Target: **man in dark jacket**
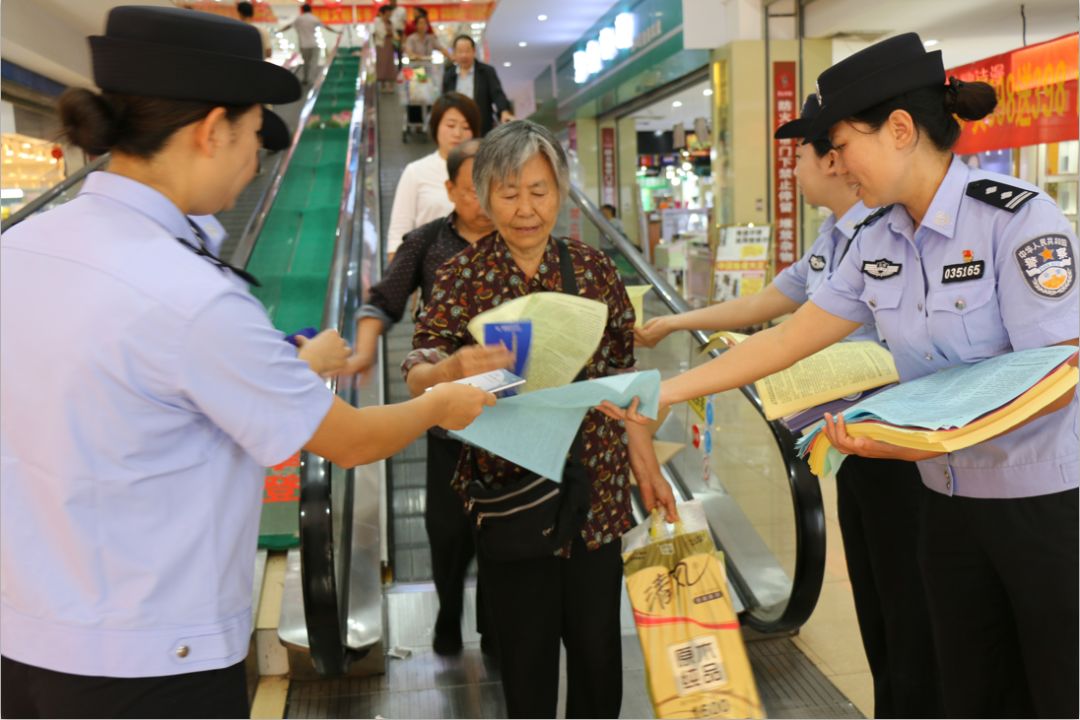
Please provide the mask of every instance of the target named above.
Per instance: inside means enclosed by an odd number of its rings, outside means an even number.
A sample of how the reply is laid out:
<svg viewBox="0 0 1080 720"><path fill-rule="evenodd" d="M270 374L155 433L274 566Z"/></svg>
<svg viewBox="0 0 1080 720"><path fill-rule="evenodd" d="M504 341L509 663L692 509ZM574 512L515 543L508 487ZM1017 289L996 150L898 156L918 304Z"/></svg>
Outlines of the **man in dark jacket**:
<svg viewBox="0 0 1080 720"><path fill-rule="evenodd" d="M509 103L494 68L475 59L476 52L474 40L467 35L459 35L454 41L452 49L455 65L448 68L444 73L442 89L443 93L454 91L467 95L477 103L481 112L481 136L485 135L495 127L495 115L497 111L500 122L508 122L514 119Z"/></svg>

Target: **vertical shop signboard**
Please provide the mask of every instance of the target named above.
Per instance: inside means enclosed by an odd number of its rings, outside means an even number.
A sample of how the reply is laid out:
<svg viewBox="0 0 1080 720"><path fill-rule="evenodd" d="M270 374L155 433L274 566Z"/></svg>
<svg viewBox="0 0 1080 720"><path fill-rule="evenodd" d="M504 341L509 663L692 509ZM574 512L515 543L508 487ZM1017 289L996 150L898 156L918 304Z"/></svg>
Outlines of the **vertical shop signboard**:
<svg viewBox="0 0 1080 720"><path fill-rule="evenodd" d="M775 243L772 258L774 276L796 261L796 230L798 226L798 206L796 194L796 184L794 175L796 139L774 139L774 167L773 171ZM789 61L773 62L773 100L774 116L773 131L796 117L798 105L796 94L796 63Z"/></svg>
<svg viewBox="0 0 1080 720"><path fill-rule="evenodd" d="M601 204L616 205L616 160L615 127L604 127L600 129L601 137L601 183L600 194Z"/></svg>
<svg viewBox="0 0 1080 720"><path fill-rule="evenodd" d="M995 111L984 120L963 122L963 131L954 151L959 154L974 154L988 151L1078 139L1078 55L1080 34L1074 33L1057 39L1029 46L949 70L947 74L967 82L973 81L986 82L994 88L998 101Z"/></svg>

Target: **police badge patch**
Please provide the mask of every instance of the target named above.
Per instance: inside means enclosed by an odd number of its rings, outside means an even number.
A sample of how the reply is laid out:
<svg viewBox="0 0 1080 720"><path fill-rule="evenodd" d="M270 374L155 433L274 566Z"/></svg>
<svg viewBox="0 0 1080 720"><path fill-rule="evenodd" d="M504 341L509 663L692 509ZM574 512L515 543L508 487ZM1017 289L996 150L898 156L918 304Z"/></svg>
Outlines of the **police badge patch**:
<svg viewBox="0 0 1080 720"><path fill-rule="evenodd" d="M809 259L809 265L812 270L817 271L822 271L826 266L826 261L824 257L819 255L811 255Z"/></svg>
<svg viewBox="0 0 1080 720"><path fill-rule="evenodd" d="M1025 243L1014 253L1022 274L1030 288L1039 295L1052 298L1063 296L1069 292L1075 281L1074 253L1069 240L1066 236L1058 234L1049 234L1031 240Z"/></svg>
<svg viewBox="0 0 1080 720"><path fill-rule="evenodd" d="M890 260L882 258L877 260L864 262L862 266L862 272L876 279L885 279L901 273L902 264L894 262Z"/></svg>

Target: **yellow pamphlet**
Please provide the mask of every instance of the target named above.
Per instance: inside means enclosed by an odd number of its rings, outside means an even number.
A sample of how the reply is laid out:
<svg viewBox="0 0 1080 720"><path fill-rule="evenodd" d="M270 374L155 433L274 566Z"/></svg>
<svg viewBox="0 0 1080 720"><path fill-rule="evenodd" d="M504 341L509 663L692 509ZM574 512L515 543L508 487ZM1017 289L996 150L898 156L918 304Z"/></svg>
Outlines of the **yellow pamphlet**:
<svg viewBox="0 0 1080 720"><path fill-rule="evenodd" d="M644 295L652 289L653 285L635 285L624 287L627 293L635 313L635 326L638 327L642 326L644 322Z"/></svg>
<svg viewBox="0 0 1080 720"><path fill-rule="evenodd" d="M528 320L532 322L532 335L523 393L569 384L598 349L607 322L608 308L606 304L593 300L560 292L543 292L526 295L501 304L474 317L468 324L468 330L478 342L484 343L484 325L491 323L506 323Z"/></svg>
<svg viewBox="0 0 1080 720"><path fill-rule="evenodd" d="M891 353L872 340L836 343L796 363L789 368L766 377L755 383L767 419L773 420L844 397L900 381Z"/></svg>

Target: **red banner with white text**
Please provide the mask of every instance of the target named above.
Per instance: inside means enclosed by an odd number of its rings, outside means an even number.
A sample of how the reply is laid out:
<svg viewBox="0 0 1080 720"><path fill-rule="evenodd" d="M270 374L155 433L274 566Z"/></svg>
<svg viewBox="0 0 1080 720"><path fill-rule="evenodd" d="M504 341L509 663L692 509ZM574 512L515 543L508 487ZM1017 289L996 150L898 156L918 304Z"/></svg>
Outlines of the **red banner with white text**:
<svg viewBox="0 0 1080 720"><path fill-rule="evenodd" d="M773 200L775 233L772 256L774 276L796 261L797 251L798 206L794 173L796 139L774 139ZM797 117L799 103L796 94L796 62L773 62L773 101L774 115L773 130Z"/></svg>
<svg viewBox="0 0 1080 720"><path fill-rule="evenodd" d="M1078 139L1078 34L1074 33L1057 39L1029 46L949 70L946 74L964 81L979 81L989 83L998 95L998 105L991 115L980 121L962 122L963 132L954 150L959 155Z"/></svg>

